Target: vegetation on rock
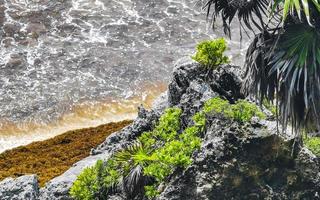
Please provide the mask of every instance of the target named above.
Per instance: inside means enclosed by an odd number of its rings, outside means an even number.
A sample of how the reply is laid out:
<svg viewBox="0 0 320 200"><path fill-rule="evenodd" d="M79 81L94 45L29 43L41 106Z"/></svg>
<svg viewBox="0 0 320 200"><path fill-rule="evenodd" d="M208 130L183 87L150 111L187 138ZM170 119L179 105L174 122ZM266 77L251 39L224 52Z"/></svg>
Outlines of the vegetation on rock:
<svg viewBox="0 0 320 200"><path fill-rule="evenodd" d="M37 174L40 186L44 186L46 182L63 173L71 167L76 162L90 155L90 150L103 142L107 136L114 132L118 131L132 122L130 121L122 121L124 122L111 123L93 128L89 128L70 131L48 140L31 143L31 144L3 152L0 156L0 180L9 177L15 177L27 174Z"/></svg>
<svg viewBox="0 0 320 200"><path fill-rule="evenodd" d="M221 39L203 41L197 45L197 50L196 55L192 56L192 59L198 62L205 67L212 69L216 69L219 65L229 63L229 59L228 57L224 55L224 53L227 48L226 42L224 38L219 38Z"/></svg>
<svg viewBox="0 0 320 200"><path fill-rule="evenodd" d="M180 123L181 109L177 108L168 108L160 118L158 123L152 131L142 133L135 143L117 152L107 161L98 161L95 166L88 168L81 173L71 189L70 193L73 198L81 200L84 199L105 199L110 194L118 188L122 188L127 196L127 198L134 198L138 195L144 195L151 199L156 196L162 191L158 189L176 169L184 169L192 163L192 155L195 150L200 148L201 144L200 134L204 129L206 121L206 115L213 112L216 114L222 114L235 120L241 122L249 122L253 116L264 118L265 116L256 105L244 100L238 100L235 104L231 104L226 100L217 97L207 101L204 106L202 111L193 116L194 125L187 127L183 131Z"/></svg>
<svg viewBox="0 0 320 200"><path fill-rule="evenodd" d="M187 128L181 132L180 117L182 111L177 108L168 108L160 118L158 123L152 131L143 133L134 144L124 149L117 152L107 161L99 161L94 167L88 168L78 177L73 186L70 193L73 198L78 199L102 199L107 197L110 191L114 190L117 186L121 185L125 192L128 198L133 198L141 193L150 198L154 197L159 193L158 186L176 169L181 168L185 168L192 163L191 154L200 147L201 142L199 134L202 129L198 124ZM101 192L104 192L101 197ZM105 166L101 169L99 168Z"/></svg>
<svg viewBox="0 0 320 200"><path fill-rule="evenodd" d="M209 100L205 103L203 111L204 114L209 114L207 113L214 112L219 114L223 114L226 117L231 118L236 121L241 122L248 122L255 116L260 118L261 119L265 119L266 115L262 112L258 106L245 100L237 100L235 104L231 104L226 100L223 99L219 97L215 97L215 98ZM203 123L203 119L199 120L199 116L195 118L197 119Z"/></svg>
<svg viewBox="0 0 320 200"><path fill-rule="evenodd" d="M317 156L319 157L320 155L320 137L306 137L305 136L304 141L305 146Z"/></svg>

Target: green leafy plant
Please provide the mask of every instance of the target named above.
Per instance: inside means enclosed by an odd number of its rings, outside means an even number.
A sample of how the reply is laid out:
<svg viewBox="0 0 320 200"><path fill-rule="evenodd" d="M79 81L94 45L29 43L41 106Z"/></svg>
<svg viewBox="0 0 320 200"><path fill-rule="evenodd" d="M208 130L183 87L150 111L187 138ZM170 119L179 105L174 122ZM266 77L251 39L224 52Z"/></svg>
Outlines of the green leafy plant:
<svg viewBox="0 0 320 200"><path fill-rule="evenodd" d="M195 56L192 56L192 59L198 62L202 65L209 68L215 69L218 65L229 63L229 59L228 57L224 55L224 53L227 48L226 41L222 38L219 39L204 41L198 44L197 47L197 51Z"/></svg>
<svg viewBox="0 0 320 200"><path fill-rule="evenodd" d="M160 194L157 188L157 186L153 185L149 185L151 186L145 186L145 195L149 198L151 199L154 198Z"/></svg>
<svg viewBox="0 0 320 200"><path fill-rule="evenodd" d="M193 126L197 128L198 128L200 132L204 131L204 130L206 123L206 117L203 111L201 112L199 112L194 115L192 119L193 119L195 125Z"/></svg>
<svg viewBox="0 0 320 200"><path fill-rule="evenodd" d="M168 127L160 127L168 123L164 123L166 120L161 120L158 126L154 128L153 135L148 132L139 137L140 142L145 142L145 144L149 144L149 141L157 141L154 145L156 147L150 156L153 161L149 165L144 168L144 174L155 179L155 183L150 186L145 187L146 191L145 193L147 197L151 198L156 196L160 192L155 188L158 188L159 184L165 180L176 168L185 168L192 163L191 157L192 153L201 146L201 139L199 138L199 134L203 129L203 120L195 116L194 118L198 119L194 126L188 127L179 135L177 131L181 129L176 126L175 130L175 134L170 134L170 137L163 137L164 139L156 139L159 135L158 131L161 130L165 132L168 131ZM172 122L177 121L178 118L171 118ZM180 115L182 112L172 112ZM171 124L177 125L177 122ZM173 115L177 117L179 115ZM162 118L166 119L166 117Z"/></svg>
<svg viewBox="0 0 320 200"><path fill-rule="evenodd" d="M304 142L305 146L317 156L320 156L320 137L306 137L308 136L304 137Z"/></svg>
<svg viewBox="0 0 320 200"><path fill-rule="evenodd" d="M99 177L103 177L104 165L103 161L99 160L93 167L86 168L78 177L76 181L74 183L70 191L70 194L74 199L79 200L85 200L100 199L104 199L101 195L102 192L105 187L104 188L104 183L102 179Z"/></svg>
<svg viewBox="0 0 320 200"><path fill-rule="evenodd" d="M229 101L221 98L220 97L216 97L211 99L207 101L206 100L203 110L206 114L207 113L214 111L216 113L222 113L229 116L233 115L229 112L231 112L231 107Z"/></svg>
<svg viewBox="0 0 320 200"><path fill-rule="evenodd" d="M182 133L177 133L181 130L180 121L181 109L175 108L168 108L160 118L158 123L152 131L143 133L138 139L138 141L117 152L106 162L98 161L96 165L90 168L85 169L80 175L72 187L70 193L73 198L78 199L106 199L109 193L121 186L129 199L133 199L138 195L144 193L147 197L152 198L159 194L158 187L176 168L184 168L191 164L192 161L191 156L194 151L200 147L201 141L198 135L203 128L201 123L194 126L186 128Z"/></svg>
<svg viewBox="0 0 320 200"><path fill-rule="evenodd" d="M120 151L115 154L114 159L117 164L116 169L109 169L112 170L117 170L119 174L123 177L122 185L124 190L126 193L128 198L134 198L138 193L143 192L143 188L148 182L148 177L144 176L143 171L144 167L149 165L148 164L154 160L149 155L152 150L144 147L141 143L137 142Z"/></svg>
<svg viewBox="0 0 320 200"><path fill-rule="evenodd" d="M226 117L228 117L240 122L247 122L251 120L254 116L258 117L262 119L266 118L266 115L262 112L258 106L245 100L238 100L235 104L231 104L226 100L220 98L220 97L216 97L207 101L204 106L203 112L206 114L212 112L219 114L222 114Z"/></svg>
<svg viewBox="0 0 320 200"><path fill-rule="evenodd" d="M264 113L262 112L261 111L259 107L258 109L258 106L245 100L239 100L233 105L231 105L232 114L232 118L237 121L243 122L247 122L251 120L253 116L255 116L261 119L265 119L266 117Z"/></svg>
<svg viewBox="0 0 320 200"><path fill-rule="evenodd" d="M145 147L152 147L155 143L160 141L165 142L167 142L173 140L176 136L180 128L180 121L181 109L173 108L168 108L165 112L160 118L158 124L152 132L146 132L141 135L138 139Z"/></svg>

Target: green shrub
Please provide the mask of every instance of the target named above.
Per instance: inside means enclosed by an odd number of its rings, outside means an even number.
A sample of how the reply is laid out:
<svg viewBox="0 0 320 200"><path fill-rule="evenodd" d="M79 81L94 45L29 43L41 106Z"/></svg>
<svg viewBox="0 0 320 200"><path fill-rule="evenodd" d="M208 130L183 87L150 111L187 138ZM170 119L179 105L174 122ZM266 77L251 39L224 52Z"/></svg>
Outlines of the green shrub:
<svg viewBox="0 0 320 200"><path fill-rule="evenodd" d="M175 108L168 108L165 112L160 118L158 124L152 132L146 132L141 135L138 139L144 146L148 147L152 147L155 143L160 141L167 142L173 140L176 136L180 128L180 121L181 109Z"/></svg>
<svg viewBox="0 0 320 200"><path fill-rule="evenodd" d="M70 191L70 194L74 199L79 200L90 200L94 199L99 198L99 192L103 187L103 181L101 181L100 177L102 177L102 171L104 171L103 162L104 161L98 160L95 166L84 169L84 171L79 175L77 179L74 183Z"/></svg>
<svg viewBox="0 0 320 200"><path fill-rule="evenodd" d="M103 186L106 188L111 188L115 186L121 182L121 178L120 173L116 170L119 164L113 157L112 159L110 159L106 162L105 163L105 167L102 175L103 181Z"/></svg>
<svg viewBox="0 0 320 200"><path fill-rule="evenodd" d="M138 139L138 142L126 148L115 153L115 155L106 162L98 161L95 166L84 170L78 177L71 189L70 195L76 199L84 199L89 200L106 198L110 189L117 185L121 184L127 194L128 198L132 198L144 189L145 195L150 198L152 198L159 194L158 187L177 167L184 168L191 164L191 154L201 145L201 141L198 135L203 128L203 117L191 127L186 128L182 133L178 134L181 128L180 121L181 109L175 108L168 108L160 118L158 123L152 131L143 133ZM150 185L146 185L148 182L143 179L148 177L156 180ZM196 115L194 118L197 119Z"/></svg>
<svg viewBox="0 0 320 200"><path fill-rule="evenodd" d="M199 112L195 114L192 119L193 119L194 122L196 127L198 127L202 129L205 127L206 122L206 118L204 112Z"/></svg>
<svg viewBox="0 0 320 200"><path fill-rule="evenodd" d="M158 191L156 186L154 185L149 185L151 186L146 186L144 187L145 191L145 195L150 199L154 198L160 194L160 192Z"/></svg>
<svg viewBox="0 0 320 200"><path fill-rule="evenodd" d="M258 118L262 119L266 118L265 114L262 112L258 106L245 100L238 100L235 105L231 105L232 113L232 118L237 121L242 122L246 122L250 121L253 116L260 117Z"/></svg>
<svg viewBox="0 0 320 200"><path fill-rule="evenodd" d="M204 41L198 44L197 46L197 50L196 55L192 56L192 59L198 62L202 65L206 67L215 69L218 65L229 63L229 58L226 56L224 56L224 53L227 47L226 45L226 41L222 38L219 39Z"/></svg>
<svg viewBox="0 0 320 200"><path fill-rule="evenodd" d="M215 97L207 101L206 102L203 109L204 113L208 113L213 112L220 114L225 114L223 115L231 116L232 115L231 110L231 106L228 100L225 100L219 97Z"/></svg>
<svg viewBox="0 0 320 200"><path fill-rule="evenodd" d="M203 113L207 114L211 112L222 114L226 117L231 118L237 121L242 122L246 122L250 121L253 116L256 116L262 119L266 118L266 115L262 112L258 106L245 100L238 100L235 104L231 104L226 100L220 98L220 97L216 97L207 101L204 106Z"/></svg>
<svg viewBox="0 0 320 200"><path fill-rule="evenodd" d="M311 137L309 138L305 137L304 139L304 143L307 148L315 154L315 155L320 156L320 137Z"/></svg>
<svg viewBox="0 0 320 200"><path fill-rule="evenodd" d="M203 130L204 123L203 122L204 119L200 117L195 116L193 117L199 121L194 122L196 125L191 127L187 127L181 134L177 134L180 128L180 124L170 131L166 125L168 123L166 119L170 119L172 125L178 125L178 121L180 121L181 109L180 111L176 110L177 111L171 110L170 115L167 113L161 117L160 122L153 132L149 132L142 134L139 139L142 144L144 141L147 146L150 142L148 141L156 141L155 146L158 146L154 150L150 156L153 161L143 169L146 176L152 177L157 181L151 186L145 186L145 193L148 198L155 197L160 192L156 189L161 182L163 182L177 167L185 168L192 163L191 157L192 153L201 146L201 140L198 135L201 130ZM171 132L170 136L159 137L159 135L166 135L165 132ZM173 115L175 117L169 117Z"/></svg>

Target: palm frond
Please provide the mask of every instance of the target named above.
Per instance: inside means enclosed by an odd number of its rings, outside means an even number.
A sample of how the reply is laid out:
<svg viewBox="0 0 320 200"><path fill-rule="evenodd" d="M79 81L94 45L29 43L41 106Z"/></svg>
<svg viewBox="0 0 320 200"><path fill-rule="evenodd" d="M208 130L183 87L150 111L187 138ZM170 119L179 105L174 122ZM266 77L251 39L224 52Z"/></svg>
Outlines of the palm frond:
<svg viewBox="0 0 320 200"><path fill-rule="evenodd" d="M207 9L207 17L211 17L209 16L212 15L213 25L214 28L217 16L221 16L223 23L224 31L227 35L231 36L230 29L231 22L235 19L235 15L238 18L241 26L245 25L246 28L253 31L253 26L261 30L265 29L267 24L266 20L267 18L268 0L249 0L251 1L243 0L207 0L203 7Z"/></svg>
<svg viewBox="0 0 320 200"><path fill-rule="evenodd" d="M285 127L290 119L293 126L297 129L304 127L310 123L319 125L320 120L319 116L320 112L320 102L319 104L320 94L320 34L318 30L304 24L296 24L288 26L280 37L280 41L275 52L274 52L271 64L272 67L268 75L277 74L279 87L279 92L280 114L282 119L282 123Z"/></svg>
<svg viewBox="0 0 320 200"><path fill-rule="evenodd" d="M319 24L319 21L316 16L319 16L320 11L320 7L319 0L274 0L274 2L272 6L272 12L274 13L275 9L280 7L282 11L282 20L284 23L287 19L289 15L293 16L297 15L298 18L301 22L305 19L307 23L311 26L317 25L317 21Z"/></svg>
<svg viewBox="0 0 320 200"><path fill-rule="evenodd" d="M144 186L150 183L150 178L143 174L143 168L151 159L150 154L151 150L143 146L139 141L133 144L128 146L124 149L115 154L115 161L119 163L123 169L123 174L125 174L122 184L123 189L127 196L130 199L142 193Z"/></svg>
<svg viewBox="0 0 320 200"><path fill-rule="evenodd" d="M245 70L246 68L244 79L244 83L242 88L243 92L247 94L247 95L251 94L255 94L255 95L261 103L267 96L267 99L274 99L276 89L277 81L276 75L273 74L271 75L268 74L272 66L269 63L269 56L277 36L266 31L256 35L249 47L247 51L245 63Z"/></svg>
<svg viewBox="0 0 320 200"><path fill-rule="evenodd" d="M248 93L253 93L261 102L264 98L272 102L276 99L279 104L279 115L283 129L285 130L289 122L291 122L296 131L316 125L320 128L320 72L320 34L318 29L303 23L286 25L281 31L271 35L267 32L257 35L248 50L246 61L246 80L243 88Z"/></svg>

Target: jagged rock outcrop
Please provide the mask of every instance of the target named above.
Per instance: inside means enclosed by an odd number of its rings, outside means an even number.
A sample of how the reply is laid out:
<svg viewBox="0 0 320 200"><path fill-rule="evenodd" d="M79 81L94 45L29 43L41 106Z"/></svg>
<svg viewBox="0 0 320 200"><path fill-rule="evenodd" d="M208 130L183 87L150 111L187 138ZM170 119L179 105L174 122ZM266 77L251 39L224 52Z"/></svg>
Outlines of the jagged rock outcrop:
<svg viewBox="0 0 320 200"><path fill-rule="evenodd" d="M233 199L273 199L282 200L303 199L307 200L312 199L319 199L320 183L319 163L314 155L306 149L295 149L292 155L293 139L286 139L281 136L271 132L265 127L256 127L239 124L226 119L213 117L207 121L207 130L204 137L201 150L194 154L194 162L186 171L175 174L170 180L165 189L160 195L159 200L173 200L192 199L203 200L208 199L212 200Z"/></svg>
<svg viewBox="0 0 320 200"><path fill-rule="evenodd" d="M27 175L15 179L11 178L8 178L0 182L0 199L3 200L33 200L38 198L39 192L38 180L36 176L37 175Z"/></svg>
<svg viewBox="0 0 320 200"><path fill-rule="evenodd" d="M276 123L272 121L261 121L253 118L252 123L243 124L232 121L221 116L208 115L206 129L202 136L203 141L201 149L193 154L194 162L184 171L176 171L170 177L167 183L163 185L163 191L157 199L162 200L194 200L251 199L319 199L320 185L319 160L311 152L304 148L292 149L293 140L290 136L278 135L276 131ZM191 117L200 110L205 101L216 96L223 96L231 102L244 97L241 93L241 72L239 67L226 65L215 71L207 71L194 62L186 61L176 67L167 93L160 97L153 110L148 111L141 107L137 118L133 124L107 138L105 142L93 149L89 157L77 163L65 173L49 182L39 193L37 198L41 200L65 200L69 199L68 192L77 175L87 166L93 165L99 159L107 159L116 151L131 143L144 132L151 130L155 123L166 107L175 106L182 108L182 126L186 127L193 123ZM119 195L115 194L111 199L127 199ZM0 199L7 198L8 193L0 193ZM18 182L15 186L19 187Z"/></svg>

